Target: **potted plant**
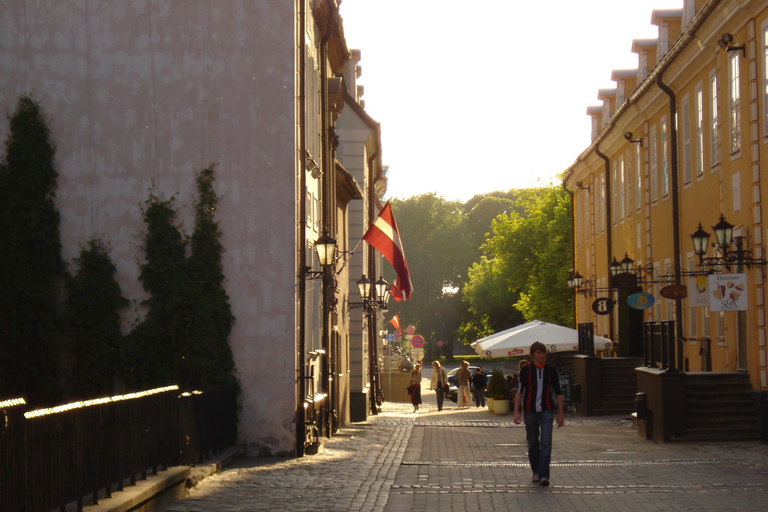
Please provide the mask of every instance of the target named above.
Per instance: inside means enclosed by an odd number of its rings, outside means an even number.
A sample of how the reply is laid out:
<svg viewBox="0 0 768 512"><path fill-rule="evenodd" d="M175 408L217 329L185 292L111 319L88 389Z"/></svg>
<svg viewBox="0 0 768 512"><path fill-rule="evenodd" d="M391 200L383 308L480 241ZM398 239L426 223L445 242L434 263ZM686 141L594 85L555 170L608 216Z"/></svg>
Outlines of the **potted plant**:
<svg viewBox="0 0 768 512"><path fill-rule="evenodd" d="M497 369L493 369L488 386L488 397L493 400L493 412L496 414L508 414L510 409L510 403L508 389L506 381L501 370Z"/></svg>

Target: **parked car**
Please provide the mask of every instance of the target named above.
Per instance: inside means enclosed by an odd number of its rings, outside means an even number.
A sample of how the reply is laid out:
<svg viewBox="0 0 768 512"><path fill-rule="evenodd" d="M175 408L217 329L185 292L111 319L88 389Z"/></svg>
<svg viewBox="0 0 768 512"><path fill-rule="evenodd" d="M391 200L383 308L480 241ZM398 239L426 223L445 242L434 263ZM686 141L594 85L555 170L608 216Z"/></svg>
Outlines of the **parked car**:
<svg viewBox="0 0 768 512"><path fill-rule="evenodd" d="M448 376L449 390L446 396L448 399L457 404L458 396L458 387L456 374L459 368L451 369L447 374ZM474 375L476 371L477 366L469 366L469 370L472 375ZM485 374L486 378L490 380L490 372L484 369L481 369L482 373Z"/></svg>

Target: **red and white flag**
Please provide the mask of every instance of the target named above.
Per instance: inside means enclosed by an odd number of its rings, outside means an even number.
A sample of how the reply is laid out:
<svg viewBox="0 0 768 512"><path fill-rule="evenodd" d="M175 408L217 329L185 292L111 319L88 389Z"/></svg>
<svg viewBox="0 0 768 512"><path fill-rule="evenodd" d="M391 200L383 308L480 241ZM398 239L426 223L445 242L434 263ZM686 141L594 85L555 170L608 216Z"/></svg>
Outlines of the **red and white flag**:
<svg viewBox="0 0 768 512"><path fill-rule="evenodd" d="M390 286L390 292L393 299L397 302L399 302L403 300L403 293L398 287L396 283L392 283Z"/></svg>
<svg viewBox="0 0 768 512"><path fill-rule="evenodd" d="M400 331L400 327L399 314L397 314L388 322L393 325L396 330L396 331Z"/></svg>
<svg viewBox="0 0 768 512"><path fill-rule="evenodd" d="M397 275L397 286L403 293L406 299L411 299L412 285L399 233L390 204L388 201L374 222L363 236L364 240L379 251L393 266Z"/></svg>

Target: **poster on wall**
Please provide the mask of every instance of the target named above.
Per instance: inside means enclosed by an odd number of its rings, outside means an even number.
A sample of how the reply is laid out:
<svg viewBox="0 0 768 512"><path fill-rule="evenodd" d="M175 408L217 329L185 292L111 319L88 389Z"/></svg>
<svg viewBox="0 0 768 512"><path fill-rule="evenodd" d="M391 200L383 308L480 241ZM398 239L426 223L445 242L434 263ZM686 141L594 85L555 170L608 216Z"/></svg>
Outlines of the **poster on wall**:
<svg viewBox="0 0 768 512"><path fill-rule="evenodd" d="M741 273L737 274L715 274L709 276L708 284L710 301L710 308L712 312L729 311L744 311L748 309L747 277L746 274Z"/></svg>
<svg viewBox="0 0 768 512"><path fill-rule="evenodd" d="M689 307L709 307L710 303L710 297L708 291L708 281L709 276L705 275L699 275L701 276L690 277L688 280L688 303Z"/></svg>

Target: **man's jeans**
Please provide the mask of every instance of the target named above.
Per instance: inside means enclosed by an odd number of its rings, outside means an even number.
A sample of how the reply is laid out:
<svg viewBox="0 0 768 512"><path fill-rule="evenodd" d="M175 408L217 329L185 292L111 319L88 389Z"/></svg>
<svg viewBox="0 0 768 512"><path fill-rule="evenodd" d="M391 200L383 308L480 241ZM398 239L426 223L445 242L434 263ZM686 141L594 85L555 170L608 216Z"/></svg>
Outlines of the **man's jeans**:
<svg viewBox="0 0 768 512"><path fill-rule="evenodd" d="M476 407L485 407L485 402L484 389L482 388L474 388L473 390L475 405L476 403Z"/></svg>
<svg viewBox="0 0 768 512"><path fill-rule="evenodd" d="M539 412L524 412L524 418L527 435L529 462L533 473L539 475L540 479L545 479L549 480L550 476L550 470L549 472L552 446L552 439L554 412L551 410Z"/></svg>

